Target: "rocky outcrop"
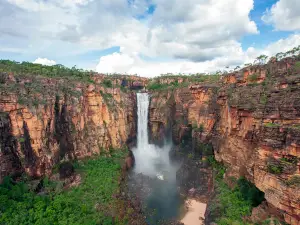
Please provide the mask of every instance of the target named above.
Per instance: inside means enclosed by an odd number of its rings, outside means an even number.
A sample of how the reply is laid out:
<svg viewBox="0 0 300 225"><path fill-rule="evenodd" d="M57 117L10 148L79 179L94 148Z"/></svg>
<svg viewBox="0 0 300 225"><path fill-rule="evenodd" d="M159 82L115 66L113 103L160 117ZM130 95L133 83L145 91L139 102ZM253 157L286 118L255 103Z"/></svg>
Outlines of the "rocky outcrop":
<svg viewBox="0 0 300 225"><path fill-rule="evenodd" d="M98 84L91 84L69 80L45 78L38 78L30 76L22 77L9 74L1 74L2 79L0 101L0 127L1 133L0 137L1 147L0 160L1 164L0 179L7 175L16 174L25 171L29 176L38 177L50 173L54 164L76 158L81 158L98 154L109 154L110 148L118 148L126 144L134 144L136 135L136 94L128 91L123 92L118 88L107 88Z"/></svg>
<svg viewBox="0 0 300 225"><path fill-rule="evenodd" d="M97 74L96 76L92 76L91 78L95 83L100 84L108 80L112 81L112 87L121 87L119 86L126 87L132 89L140 89L146 86L147 86L149 80L147 78L136 76L138 75L111 75L108 77L107 75L101 74Z"/></svg>
<svg viewBox="0 0 300 225"><path fill-rule="evenodd" d="M210 84L196 83L191 85L187 88L180 88L173 90L166 90L153 93L150 104L150 126L151 136L154 141L159 140L168 124L172 124L172 136L175 143L183 145L186 138L193 138L193 151L197 151L197 146L202 143L212 143L216 160L223 162L227 167L226 178L244 176L263 192L268 205L275 207L288 224L300 224L300 107L300 75L299 62L294 57L278 62L272 61L266 65L249 67L235 73L224 75L221 80Z"/></svg>

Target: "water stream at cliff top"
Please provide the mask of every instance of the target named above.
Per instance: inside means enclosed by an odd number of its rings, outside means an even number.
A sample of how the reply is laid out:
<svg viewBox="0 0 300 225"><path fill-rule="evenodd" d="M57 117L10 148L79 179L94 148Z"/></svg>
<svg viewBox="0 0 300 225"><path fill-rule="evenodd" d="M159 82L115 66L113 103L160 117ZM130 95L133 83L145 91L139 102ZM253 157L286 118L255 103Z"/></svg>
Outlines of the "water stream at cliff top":
<svg viewBox="0 0 300 225"><path fill-rule="evenodd" d="M179 194L177 190L176 179L176 172L179 167L170 162L169 153L172 146L172 142L165 143L163 147L159 147L149 143L148 134L148 120L149 98L148 93L137 93L137 108L138 122L137 147L133 151L135 158L135 163L134 174L142 174L151 178L150 187L150 194L144 201L144 205L146 205L147 210L154 210L155 214L146 219L149 224L158 224L158 220L176 219L179 214L179 210L182 203L180 200Z"/></svg>

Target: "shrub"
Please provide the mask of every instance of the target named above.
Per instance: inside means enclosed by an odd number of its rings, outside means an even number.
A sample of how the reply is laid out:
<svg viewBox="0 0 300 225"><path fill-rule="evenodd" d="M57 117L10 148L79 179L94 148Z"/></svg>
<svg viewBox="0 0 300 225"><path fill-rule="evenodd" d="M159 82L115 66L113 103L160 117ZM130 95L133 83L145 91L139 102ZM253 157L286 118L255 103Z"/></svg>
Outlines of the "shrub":
<svg viewBox="0 0 300 225"><path fill-rule="evenodd" d="M238 183L238 188L242 195L245 200L250 201L252 206L255 207L259 205L264 199L264 193L259 190L256 186L244 178L240 178L237 183Z"/></svg>
<svg viewBox="0 0 300 225"><path fill-rule="evenodd" d="M102 84L106 87L108 88L112 88L112 81L107 79L103 80Z"/></svg>
<svg viewBox="0 0 300 225"><path fill-rule="evenodd" d="M211 216L217 224L227 225L232 224L244 224L239 222L244 215L245 216L250 215L251 211L251 202L244 199L240 191L236 188L232 191L223 180L219 180L216 185L216 191L217 193L215 201L215 205L212 206L211 211Z"/></svg>
<svg viewBox="0 0 300 225"><path fill-rule="evenodd" d="M249 76L248 79L250 82L253 82L257 80L258 79L258 75L257 74L253 74Z"/></svg>
<svg viewBox="0 0 300 225"><path fill-rule="evenodd" d="M267 123L263 125L266 127L271 128L281 127L279 126L281 125L274 123Z"/></svg>
<svg viewBox="0 0 300 225"><path fill-rule="evenodd" d="M218 225L226 225L237 224L244 225L248 224L240 220L245 216L249 216L251 213L252 207L255 207L261 203L264 199L264 193L257 189L254 184L248 181L244 178L240 178L233 189L229 188L227 184L223 181L223 176L225 172L225 167L221 164L217 162L213 156L208 156L207 159L214 169L215 175L215 196L212 200L211 204L209 205L210 209L210 213L209 217L213 219Z"/></svg>
<svg viewBox="0 0 300 225"><path fill-rule="evenodd" d="M87 224L91 225L102 224L112 224L111 207L116 205L116 201L111 196L118 191L118 176L120 176L120 159L126 154L121 151L117 153L113 153L111 158L98 157L98 158L78 163L75 167L83 175L83 182L77 187L73 188L68 191L64 191L62 187L62 183L56 183L44 178L44 187L51 191L49 194L38 195L31 191L24 182L14 183L11 178L6 177L0 187L0 224L12 225L19 224L60 224L64 225L71 224ZM100 205L104 210L98 211L94 205ZM114 224L126 224L126 222L119 220Z"/></svg>
<svg viewBox="0 0 300 225"><path fill-rule="evenodd" d="M286 157L281 158L280 161L293 164L297 165L298 161L298 158L294 156L289 156L288 158Z"/></svg>
<svg viewBox="0 0 300 225"><path fill-rule="evenodd" d="M268 166L267 164L267 169L269 173L276 174L281 174L283 171L283 167L280 165L269 164Z"/></svg>
<svg viewBox="0 0 300 225"><path fill-rule="evenodd" d="M268 97L266 95L262 95L260 98L260 103L264 105L266 105L267 101L268 101Z"/></svg>
<svg viewBox="0 0 300 225"><path fill-rule="evenodd" d="M202 132L204 131L204 125L202 124L201 123L198 129L200 129L197 131Z"/></svg>
<svg viewBox="0 0 300 225"><path fill-rule="evenodd" d="M204 155L213 155L213 148L211 144L200 144L200 148L202 151Z"/></svg>
<svg viewBox="0 0 300 225"><path fill-rule="evenodd" d="M216 171L216 179L218 180L222 180L224 175L226 171L226 169L222 164L217 161L216 160L214 156L215 155L211 155L207 157L207 160L212 167L213 167L214 171Z"/></svg>
<svg viewBox="0 0 300 225"><path fill-rule="evenodd" d="M300 69L300 61L298 61L295 63L295 67L298 69Z"/></svg>
<svg viewBox="0 0 300 225"><path fill-rule="evenodd" d="M167 88L169 85L167 84L154 83L150 83L147 87L148 90L159 90Z"/></svg>
<svg viewBox="0 0 300 225"><path fill-rule="evenodd" d="M293 176L287 181L286 182L287 185L290 186L295 186L300 187L300 175L295 175Z"/></svg>
<svg viewBox="0 0 300 225"><path fill-rule="evenodd" d="M199 128L198 126L195 122L192 126L192 129L196 132L203 132L204 130L204 125L202 124L200 124Z"/></svg>
<svg viewBox="0 0 300 225"><path fill-rule="evenodd" d="M193 129L197 129L198 127L197 123L193 123L192 128Z"/></svg>

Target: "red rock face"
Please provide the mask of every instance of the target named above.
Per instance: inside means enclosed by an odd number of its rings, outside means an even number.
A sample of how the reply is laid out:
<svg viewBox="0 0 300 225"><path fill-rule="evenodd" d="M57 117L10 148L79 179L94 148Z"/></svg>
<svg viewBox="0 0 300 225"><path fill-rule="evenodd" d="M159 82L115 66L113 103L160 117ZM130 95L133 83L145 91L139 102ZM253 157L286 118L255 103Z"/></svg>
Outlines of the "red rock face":
<svg viewBox="0 0 300 225"><path fill-rule="evenodd" d="M45 100L45 105L39 104L34 107L23 104L18 99L18 95L12 91L11 93L2 93L0 99L0 106L1 152L0 156L1 168L0 180L6 175L17 173L24 171L31 176L38 177L50 173L53 165L63 159L67 159L80 158L102 153L109 154L108 149L120 147L135 139L136 131L136 99L135 94L130 92L124 93L117 88L111 89L102 87L98 85L87 85L78 83L76 89L83 93L79 96L71 96L60 94L59 98L49 94ZM41 82L45 82L54 87L58 85L57 80L45 79Z"/></svg>
<svg viewBox="0 0 300 225"><path fill-rule="evenodd" d="M153 139L160 137L159 133L167 123L172 124L173 139L176 144L181 143L184 132L188 125L203 125L203 131L198 135L194 134L193 138L201 142L212 142L216 159L224 163L227 167L226 177L239 177L244 176L264 192L268 204L273 206L283 215L286 222L295 225L300 224L300 102L300 77L297 68L293 67L296 60L292 59L278 63L271 63L262 67L247 68L246 70L225 76L216 86L199 84L192 85L188 88L184 88L152 94L150 110L150 129ZM258 85L264 80L265 85ZM235 83L236 87L231 86Z"/></svg>

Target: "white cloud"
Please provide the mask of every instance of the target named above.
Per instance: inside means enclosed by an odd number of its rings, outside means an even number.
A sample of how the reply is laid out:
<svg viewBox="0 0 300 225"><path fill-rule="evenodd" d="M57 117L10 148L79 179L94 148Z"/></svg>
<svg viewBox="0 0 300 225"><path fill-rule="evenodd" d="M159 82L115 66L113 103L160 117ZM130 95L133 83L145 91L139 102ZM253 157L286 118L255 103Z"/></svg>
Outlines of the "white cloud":
<svg viewBox="0 0 300 225"><path fill-rule="evenodd" d="M241 37L247 34L254 34L258 33L256 25L249 17L249 13L253 8L253 0L231 0L223 1L211 0L207 1L199 0L177 0L173 1L165 0L155 0L157 7L150 21L150 27L147 38L147 46L155 51L156 55L173 57L181 59L188 59L194 61L202 61L209 60L227 53L226 49L236 48L239 44L237 40Z"/></svg>
<svg viewBox="0 0 300 225"><path fill-rule="evenodd" d="M293 31L300 30L300 1L298 0L280 0L274 4L271 8L272 9L267 9L262 18L263 21L268 24L272 24L275 28L276 30L289 31Z"/></svg>
<svg viewBox="0 0 300 225"><path fill-rule="evenodd" d="M127 53L136 52L153 57L159 56L197 61L204 61L228 54L226 49L233 49L239 46L238 39L247 34L254 34L258 32L255 23L249 19L249 14L253 7L253 0L228 0L224 1L218 0L178 0L174 1L166 0L139 0L131 0L129 5L127 0L104 0L100 1L90 0L51 0L47 1L41 0L4 0L3 11L3 18L0 12L0 20L5 22L0 24L0 32L6 31L6 37L17 36L23 37L25 50L31 44L30 54L53 56L67 53L72 54L108 48L114 46L120 46L126 49ZM150 4L156 4L156 9L152 15L148 15L145 20L139 20L135 17L145 14Z"/></svg>
<svg viewBox="0 0 300 225"><path fill-rule="evenodd" d="M100 71L104 73L111 73L116 72L123 73L127 72L133 67L136 60L135 58L126 54L122 53L113 53L113 54L101 57L99 63L96 68L96 71Z"/></svg>
<svg viewBox="0 0 300 225"><path fill-rule="evenodd" d="M143 75L151 76L169 72L184 72L189 73L214 71L230 65L238 65L252 60L262 52L270 53L274 49L281 49L297 41L297 36L282 41L269 48L261 49L250 48L246 51L242 50L240 38L248 34L259 34L255 22L250 19L249 15L253 7L253 0L127 0L29 0L0 0L0 46L5 46L6 50L20 50L25 58L30 58L42 55L48 58L55 58L63 61L78 54L87 54L92 50L101 50L115 46L120 46L120 53L113 53L101 58L96 69L102 72L118 72L139 73ZM145 17L141 20L137 19L138 15L142 17L152 3L156 6L154 13ZM140 55L146 56L156 60L156 62L144 60ZM39 59L39 63L50 63L45 59ZM159 62L157 58L164 58L166 62Z"/></svg>
<svg viewBox="0 0 300 225"><path fill-rule="evenodd" d="M33 62L33 63L38 64L46 65L51 66L56 64L57 63L53 60L50 60L46 58L38 58L34 61Z"/></svg>
<svg viewBox="0 0 300 225"><path fill-rule="evenodd" d="M285 39L281 39L273 43L271 43L262 49L256 49L252 47L249 48L245 51L242 50L241 46L236 46L236 48L229 50L226 56L217 57L211 60L200 62L193 62L185 60L174 60L167 62L153 62L145 61L136 54L128 54L124 52L116 53L101 57L96 69L96 71L104 73L112 73L116 72L119 73L138 74L147 77L152 77L167 73L181 73L185 74L194 73L207 73L225 69L225 67L230 66L233 68L238 65L242 65L246 63L253 62L259 55L264 54L272 56L279 52L285 52L300 44L300 35L295 34Z"/></svg>

